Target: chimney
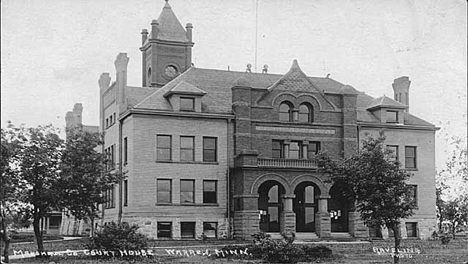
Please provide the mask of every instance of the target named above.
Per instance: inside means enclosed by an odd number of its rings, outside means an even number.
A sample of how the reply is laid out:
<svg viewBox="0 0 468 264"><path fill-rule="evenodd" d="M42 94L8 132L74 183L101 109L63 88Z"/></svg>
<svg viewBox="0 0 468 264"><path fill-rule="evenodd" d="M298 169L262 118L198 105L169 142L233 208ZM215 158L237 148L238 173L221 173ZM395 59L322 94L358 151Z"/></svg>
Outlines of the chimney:
<svg viewBox="0 0 468 264"><path fill-rule="evenodd" d="M394 80L393 84L392 84L394 92L394 98L395 100L408 106L408 108L404 110L407 114L409 111L409 89L411 82L407 76L403 76Z"/></svg>
<svg viewBox="0 0 468 264"><path fill-rule="evenodd" d="M127 109L126 102L125 90L127 85L127 67L129 60L126 53L119 53L114 63L115 64L116 72L117 97L116 99L117 103L119 106L120 113L121 113Z"/></svg>
<svg viewBox="0 0 468 264"><path fill-rule="evenodd" d="M156 39L158 35L159 31L159 24L158 20L154 19L153 21L152 19L151 26L151 30L152 30L150 38L152 39Z"/></svg>
<svg viewBox="0 0 468 264"><path fill-rule="evenodd" d="M102 73L99 79L98 83L101 91L105 91L109 86L111 78L110 79L109 73Z"/></svg>
<svg viewBox="0 0 468 264"><path fill-rule="evenodd" d="M187 38L189 42L192 42L192 30L193 28L192 23L187 23L186 26L186 32Z"/></svg>
<svg viewBox="0 0 468 264"><path fill-rule="evenodd" d="M142 29L141 36L142 34L142 44L143 46L146 41L148 36L148 30L146 29Z"/></svg>
<svg viewBox="0 0 468 264"><path fill-rule="evenodd" d="M81 103L76 103L74 106L73 111L75 115L75 125L80 126L78 125L82 125L82 117L83 107Z"/></svg>

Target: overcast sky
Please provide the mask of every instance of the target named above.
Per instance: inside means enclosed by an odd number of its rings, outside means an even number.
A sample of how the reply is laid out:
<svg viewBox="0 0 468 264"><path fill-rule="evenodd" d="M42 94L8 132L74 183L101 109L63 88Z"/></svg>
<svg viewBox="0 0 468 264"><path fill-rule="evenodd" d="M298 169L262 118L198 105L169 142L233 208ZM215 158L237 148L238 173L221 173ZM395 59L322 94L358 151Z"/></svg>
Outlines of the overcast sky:
<svg viewBox="0 0 468 264"><path fill-rule="evenodd" d="M263 64L268 64L270 73L285 74L296 58L302 70L309 76L325 76L330 73L330 77L375 97L385 94L393 98L392 81L401 76L409 76L412 83L410 89L410 112L442 128L437 137L437 165L445 163L446 139L452 134L466 138L467 86L467 4L465 0L377 0L373 1L363 0L250 0L230 1L210 0L196 1L170 0L169 3L182 24L193 23L193 60L195 67L244 71L246 63L252 63L260 72ZM65 113L73 108L74 103L80 102L84 105L83 122L89 125L97 125L99 116L98 78L102 72L109 72L115 80L114 59L119 52L127 52L130 57L128 83L133 86L141 86L141 55L139 49L141 42L141 29L150 27L151 19L157 19L165 2L161 0L1 0L1 118L3 127L8 119L17 124L24 123L29 126L51 123L63 128ZM256 24L257 28L257 61L255 57ZM255 6L258 5L258 18L256 23Z"/></svg>

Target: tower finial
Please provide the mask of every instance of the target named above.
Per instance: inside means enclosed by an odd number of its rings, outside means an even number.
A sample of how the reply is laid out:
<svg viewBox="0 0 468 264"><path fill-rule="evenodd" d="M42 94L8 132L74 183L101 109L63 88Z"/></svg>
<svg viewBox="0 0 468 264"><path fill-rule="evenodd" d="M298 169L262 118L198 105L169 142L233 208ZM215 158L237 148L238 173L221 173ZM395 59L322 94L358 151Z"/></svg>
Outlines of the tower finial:
<svg viewBox="0 0 468 264"><path fill-rule="evenodd" d="M165 0L165 4L164 8L171 8L171 7L168 2L170 0Z"/></svg>

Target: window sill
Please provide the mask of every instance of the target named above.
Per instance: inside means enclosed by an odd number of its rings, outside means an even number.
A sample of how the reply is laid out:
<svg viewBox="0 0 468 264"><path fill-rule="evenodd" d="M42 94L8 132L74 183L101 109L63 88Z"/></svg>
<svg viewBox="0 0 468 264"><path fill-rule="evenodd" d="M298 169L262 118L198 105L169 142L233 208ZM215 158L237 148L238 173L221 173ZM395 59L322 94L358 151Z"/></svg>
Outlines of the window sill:
<svg viewBox="0 0 468 264"><path fill-rule="evenodd" d="M217 162L210 162L192 161L181 161L163 160L157 160L154 162L159 163L166 163L183 164L190 164L207 165L219 165L219 163Z"/></svg>
<svg viewBox="0 0 468 264"><path fill-rule="evenodd" d="M418 168L404 168L404 170L409 171L418 171Z"/></svg>

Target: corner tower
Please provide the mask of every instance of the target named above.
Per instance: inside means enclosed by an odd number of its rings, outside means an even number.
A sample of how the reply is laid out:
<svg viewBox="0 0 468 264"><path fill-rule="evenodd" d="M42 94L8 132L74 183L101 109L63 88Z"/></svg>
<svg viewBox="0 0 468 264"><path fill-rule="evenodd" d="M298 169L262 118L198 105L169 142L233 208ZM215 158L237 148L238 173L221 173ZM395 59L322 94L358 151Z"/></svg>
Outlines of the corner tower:
<svg viewBox="0 0 468 264"><path fill-rule="evenodd" d="M167 0L158 20L152 20L151 27L151 31L149 34L147 29L142 29L142 46L140 49L142 53L142 87L161 87L181 73L191 67L192 59L192 48L194 44L192 41L192 23L187 23L185 30L172 10Z"/></svg>

